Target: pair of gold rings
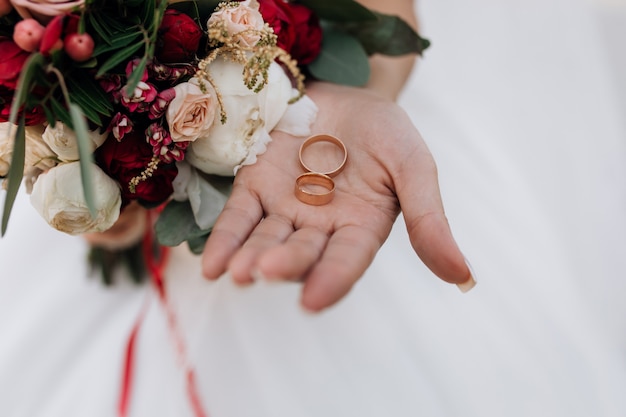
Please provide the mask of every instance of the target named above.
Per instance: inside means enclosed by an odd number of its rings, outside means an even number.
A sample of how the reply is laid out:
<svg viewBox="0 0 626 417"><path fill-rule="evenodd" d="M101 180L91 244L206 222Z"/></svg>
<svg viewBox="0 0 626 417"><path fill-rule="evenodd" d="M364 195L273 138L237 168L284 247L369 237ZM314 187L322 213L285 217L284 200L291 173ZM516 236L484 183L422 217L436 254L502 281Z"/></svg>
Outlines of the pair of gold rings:
<svg viewBox="0 0 626 417"><path fill-rule="evenodd" d="M333 136L325 134L321 134L310 137L302 143L299 152L299 160L302 167L306 172L297 177L295 187L295 195L301 202L311 205L324 205L329 203L334 198L335 185L332 178L339 174L344 169L347 158L347 149L343 142L337 138ZM338 157L339 165L329 168L325 165L319 169L314 169L314 162L317 164L328 163L328 159L324 157L320 158L319 154L317 158L307 158L305 154L310 153L312 145L321 142L325 142L335 146L339 151Z"/></svg>

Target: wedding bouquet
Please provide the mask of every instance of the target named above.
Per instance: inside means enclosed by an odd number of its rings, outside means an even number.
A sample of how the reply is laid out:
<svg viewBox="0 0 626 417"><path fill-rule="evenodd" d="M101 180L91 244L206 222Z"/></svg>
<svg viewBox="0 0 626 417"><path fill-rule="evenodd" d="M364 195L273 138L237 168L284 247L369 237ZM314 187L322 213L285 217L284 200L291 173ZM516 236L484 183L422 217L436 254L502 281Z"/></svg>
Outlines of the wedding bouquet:
<svg viewBox="0 0 626 417"><path fill-rule="evenodd" d="M395 55L420 52L429 44L399 18L370 11L352 0L253 0L222 2L207 0L0 0L0 177L5 193L1 232L5 234L13 204L21 184L25 183L34 207L51 226L70 235L106 231L117 221L121 211L134 202L149 208L160 207L156 233L159 244L174 246L186 241L194 252L200 251L227 198L233 178L239 168L252 163L265 150L274 129L296 136L308 136L316 114L315 104L305 94L305 77L350 85L363 85L369 77L368 55L376 53Z"/></svg>

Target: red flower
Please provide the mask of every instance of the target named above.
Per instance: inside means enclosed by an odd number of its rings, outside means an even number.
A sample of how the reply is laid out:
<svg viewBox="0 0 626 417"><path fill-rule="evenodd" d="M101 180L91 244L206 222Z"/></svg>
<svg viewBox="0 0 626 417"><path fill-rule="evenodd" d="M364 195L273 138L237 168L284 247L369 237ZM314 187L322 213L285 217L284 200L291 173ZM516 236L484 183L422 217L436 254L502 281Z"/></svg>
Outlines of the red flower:
<svg viewBox="0 0 626 417"><path fill-rule="evenodd" d="M265 20L273 29L278 38L278 46L285 50L301 65L305 65L311 62L318 56L321 49L322 31L318 18L312 11L303 5L292 3L287 3L282 0L259 0L260 7L259 10Z"/></svg>
<svg viewBox="0 0 626 417"><path fill-rule="evenodd" d="M107 139L103 145L96 150L96 160L105 173L120 183L123 201L126 204L132 200L137 200L144 205L155 206L167 200L173 192L172 182L178 173L175 165L159 164L150 177L138 183L133 194L129 187L130 180L143 174L153 157L153 150L151 145L147 143L141 131L137 134L133 132L127 136L120 142L111 137Z"/></svg>
<svg viewBox="0 0 626 417"><path fill-rule="evenodd" d="M187 15L176 10L168 9L165 13L159 29L155 55L162 63L183 63L191 61L194 57L198 49L203 33L201 29L195 21Z"/></svg>
<svg viewBox="0 0 626 417"><path fill-rule="evenodd" d="M0 38L0 85L12 90L16 89L17 82L22 68L25 62L31 54L19 48L10 38Z"/></svg>
<svg viewBox="0 0 626 417"><path fill-rule="evenodd" d="M14 93L14 90L0 85L0 122L9 122L10 111ZM36 106L25 113L25 125L29 126L41 124L47 119L41 106ZM23 111L23 107L18 115L18 121Z"/></svg>

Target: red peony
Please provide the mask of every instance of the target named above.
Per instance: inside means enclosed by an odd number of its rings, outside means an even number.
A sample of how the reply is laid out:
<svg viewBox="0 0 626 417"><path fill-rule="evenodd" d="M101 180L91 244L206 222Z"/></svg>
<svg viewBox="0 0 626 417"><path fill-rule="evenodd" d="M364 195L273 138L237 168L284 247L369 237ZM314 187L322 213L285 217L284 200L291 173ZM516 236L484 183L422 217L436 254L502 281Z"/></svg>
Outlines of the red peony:
<svg viewBox="0 0 626 417"><path fill-rule="evenodd" d="M274 31L278 38L278 46L287 51L300 65L305 65L311 62L318 56L321 49L322 31L318 18L312 11L303 5L291 3L287 3L281 0L259 0L260 7L259 10L265 20Z"/></svg>
<svg viewBox="0 0 626 417"><path fill-rule="evenodd" d="M144 205L155 206L167 200L173 192L172 182L178 173L175 165L159 164L152 176L138 183L134 194L130 191L129 184L132 179L142 174L152 159L153 155L152 146L146 142L145 138L142 133L137 134L133 133L125 136L121 143L112 137L108 138L103 145L96 150L96 160L105 173L120 183L123 201L126 205L132 200L137 200Z"/></svg>
<svg viewBox="0 0 626 417"><path fill-rule="evenodd" d="M198 49L203 33L201 29L195 21L187 15L176 10L168 9L165 13L158 32L158 36L155 54L159 61L166 63L183 63L191 61L194 57Z"/></svg>
<svg viewBox="0 0 626 417"><path fill-rule="evenodd" d="M17 46L14 41L8 38L0 38L0 86L3 86L13 90L16 88L17 82L22 68L25 62L28 58L31 55Z"/></svg>

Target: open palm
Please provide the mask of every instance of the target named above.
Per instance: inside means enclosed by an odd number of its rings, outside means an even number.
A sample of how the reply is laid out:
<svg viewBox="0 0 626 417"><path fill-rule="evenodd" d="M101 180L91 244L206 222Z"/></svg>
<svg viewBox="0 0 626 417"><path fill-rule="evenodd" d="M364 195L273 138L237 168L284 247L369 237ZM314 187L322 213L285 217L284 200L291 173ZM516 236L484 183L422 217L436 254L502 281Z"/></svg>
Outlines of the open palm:
<svg viewBox="0 0 626 417"><path fill-rule="evenodd" d="M304 139L276 133L266 151L255 164L241 168L235 179L233 191L208 240L203 257L203 273L210 279L215 279L228 270L235 282L244 285L260 278L271 280L295 280L304 282L301 302L306 309L316 311L331 305L343 297L364 272L387 237L398 214L402 208L413 248L433 272L448 282L463 283L469 280L471 275L451 235L442 207L434 161L420 136L405 113L399 107L364 90L321 83L312 83L307 92L321 109L312 132L330 134L342 139L348 150L348 160L345 170L335 178L336 189L334 198L329 204L318 206L303 204L294 194L295 178L303 172L298 160L298 150Z"/></svg>

